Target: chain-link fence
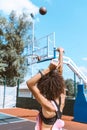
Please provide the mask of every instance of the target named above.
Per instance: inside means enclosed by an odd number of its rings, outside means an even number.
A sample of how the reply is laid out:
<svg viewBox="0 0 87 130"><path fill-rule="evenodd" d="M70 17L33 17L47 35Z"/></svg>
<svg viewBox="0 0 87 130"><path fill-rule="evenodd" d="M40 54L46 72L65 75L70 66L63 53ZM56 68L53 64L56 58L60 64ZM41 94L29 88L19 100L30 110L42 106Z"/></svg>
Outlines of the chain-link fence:
<svg viewBox="0 0 87 130"><path fill-rule="evenodd" d="M16 85L14 87L13 86L7 85L7 82L8 82L6 78L3 79L3 78L0 79L0 108L11 108L11 107L15 107L16 104L17 86ZM16 83L15 84L16 84Z"/></svg>
<svg viewBox="0 0 87 130"><path fill-rule="evenodd" d="M26 81L25 81L22 83L21 84L19 79L18 78L17 85L17 97L24 97L29 98L27 97L32 97L32 95L27 86Z"/></svg>
<svg viewBox="0 0 87 130"><path fill-rule="evenodd" d="M20 83L20 80L18 79L15 84L17 85L13 86L8 85L8 80L6 78L2 79L4 78L0 79L0 108L9 108L16 107L16 102L18 97L29 97L33 98L33 97L26 84L26 82Z"/></svg>
<svg viewBox="0 0 87 130"><path fill-rule="evenodd" d="M27 99L25 100L32 98L30 99L34 99L33 95L32 94L29 90L27 86L26 81L22 83L20 83L20 79L17 80L15 84L16 84L14 87L10 86L7 85L7 81L8 82L6 78L2 79L0 79L0 108L9 108L16 107L17 100L19 103L19 99L24 100L22 99ZM72 91L74 91L76 95L75 96L77 95L77 85L72 89L76 89ZM87 100L87 87L85 90L84 88L84 93ZM67 98L72 98L72 96L68 96L67 92L66 95Z"/></svg>

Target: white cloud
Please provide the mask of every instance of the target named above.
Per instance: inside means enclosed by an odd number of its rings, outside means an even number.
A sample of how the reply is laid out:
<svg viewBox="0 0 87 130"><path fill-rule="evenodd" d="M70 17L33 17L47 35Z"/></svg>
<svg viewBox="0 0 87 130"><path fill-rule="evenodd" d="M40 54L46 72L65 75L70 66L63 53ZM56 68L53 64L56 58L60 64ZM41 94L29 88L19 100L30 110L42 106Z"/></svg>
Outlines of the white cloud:
<svg viewBox="0 0 87 130"><path fill-rule="evenodd" d="M33 4L30 0L1 0L0 3L0 10L4 12L5 13L9 14L12 10L16 11L17 14L21 14L24 10L25 11L29 13L33 13L34 15L38 13L39 8Z"/></svg>
<svg viewBox="0 0 87 130"><path fill-rule="evenodd" d="M87 61L87 57L84 57L83 60L86 61Z"/></svg>
<svg viewBox="0 0 87 130"><path fill-rule="evenodd" d="M66 80L67 78L71 78L74 79L74 72L68 66L64 65L63 72L64 72L64 77ZM78 69L83 75L87 77L87 68L83 66L81 66L79 67L79 66L77 66ZM78 77L78 76L77 77ZM78 78L79 79L79 78Z"/></svg>
<svg viewBox="0 0 87 130"><path fill-rule="evenodd" d="M81 70L79 71L81 71L85 74L87 74L87 68L82 66L78 68Z"/></svg>

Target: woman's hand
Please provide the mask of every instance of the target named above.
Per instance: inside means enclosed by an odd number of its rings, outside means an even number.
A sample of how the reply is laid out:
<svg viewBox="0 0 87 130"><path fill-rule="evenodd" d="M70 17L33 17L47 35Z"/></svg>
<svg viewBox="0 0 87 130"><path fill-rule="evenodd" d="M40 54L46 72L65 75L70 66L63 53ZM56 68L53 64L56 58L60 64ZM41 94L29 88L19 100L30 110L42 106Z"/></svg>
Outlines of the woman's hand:
<svg viewBox="0 0 87 130"><path fill-rule="evenodd" d="M49 69L52 70L58 69L58 68L60 65L60 63L56 61L52 60L49 66Z"/></svg>

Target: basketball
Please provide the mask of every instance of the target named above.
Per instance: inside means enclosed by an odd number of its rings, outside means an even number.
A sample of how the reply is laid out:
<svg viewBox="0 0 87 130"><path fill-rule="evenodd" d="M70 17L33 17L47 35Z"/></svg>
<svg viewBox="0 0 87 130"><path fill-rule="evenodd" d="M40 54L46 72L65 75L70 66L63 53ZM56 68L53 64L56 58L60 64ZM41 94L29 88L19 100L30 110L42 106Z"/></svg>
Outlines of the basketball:
<svg viewBox="0 0 87 130"><path fill-rule="evenodd" d="M44 7L40 7L39 12L41 15L45 15L47 13L47 9Z"/></svg>

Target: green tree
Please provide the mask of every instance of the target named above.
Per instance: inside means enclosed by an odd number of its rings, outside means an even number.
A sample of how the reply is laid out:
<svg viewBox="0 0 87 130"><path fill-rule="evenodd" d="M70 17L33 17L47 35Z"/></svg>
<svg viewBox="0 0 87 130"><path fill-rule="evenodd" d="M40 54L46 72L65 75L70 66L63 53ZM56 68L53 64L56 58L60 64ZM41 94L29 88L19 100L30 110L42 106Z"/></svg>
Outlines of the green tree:
<svg viewBox="0 0 87 130"><path fill-rule="evenodd" d="M23 13L21 16L17 17L14 11L12 11L8 18L2 17L1 15L0 20L0 55L0 76L4 78L5 76L7 80L7 84L14 86L18 78L20 78L22 83L22 81L25 75L27 68L26 61L26 57L24 53L24 50L26 46L28 46L29 41L31 40L31 36L32 22L30 21L29 20L27 15Z"/></svg>
<svg viewBox="0 0 87 130"><path fill-rule="evenodd" d="M5 67L7 67L7 64L2 61L4 60L2 60L4 56L4 51L0 51L0 74L2 73L5 72ZM3 82L2 76L0 75L0 83L1 82Z"/></svg>
<svg viewBox="0 0 87 130"><path fill-rule="evenodd" d="M74 81L71 79L66 79L65 81L67 92L67 96L74 96Z"/></svg>
<svg viewBox="0 0 87 130"><path fill-rule="evenodd" d="M2 83L3 82L2 75L1 75L4 71L5 73L5 67L7 67L7 65L3 60L4 55L5 57L5 51L1 49L2 47L2 39L3 33L0 27L0 82Z"/></svg>

